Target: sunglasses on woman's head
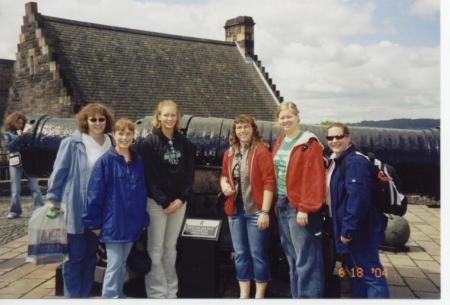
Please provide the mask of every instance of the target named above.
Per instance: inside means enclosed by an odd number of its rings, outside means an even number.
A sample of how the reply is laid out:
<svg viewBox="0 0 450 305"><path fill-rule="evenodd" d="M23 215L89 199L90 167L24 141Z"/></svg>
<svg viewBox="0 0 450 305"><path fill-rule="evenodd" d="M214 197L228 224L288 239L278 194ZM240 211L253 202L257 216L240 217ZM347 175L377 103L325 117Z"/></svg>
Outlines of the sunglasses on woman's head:
<svg viewBox="0 0 450 305"><path fill-rule="evenodd" d="M101 123L106 121L106 118L102 117L104 118L89 118L88 120L92 123L96 123L98 121Z"/></svg>
<svg viewBox="0 0 450 305"><path fill-rule="evenodd" d="M332 141L333 139L340 140L342 139L347 135L343 134L342 135L330 136L326 136L326 138L328 141Z"/></svg>

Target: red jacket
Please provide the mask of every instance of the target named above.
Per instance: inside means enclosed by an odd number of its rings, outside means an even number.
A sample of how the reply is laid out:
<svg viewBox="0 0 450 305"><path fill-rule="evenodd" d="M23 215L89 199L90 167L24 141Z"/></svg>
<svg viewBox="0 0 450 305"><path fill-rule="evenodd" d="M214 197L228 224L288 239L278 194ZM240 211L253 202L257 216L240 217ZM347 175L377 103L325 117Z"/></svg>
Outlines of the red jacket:
<svg viewBox="0 0 450 305"><path fill-rule="evenodd" d="M304 212L317 212L321 207L325 199L325 168L323 158L323 149L316 136L310 132L305 131L291 150L287 164L286 175L286 186L287 196L292 208ZM275 141L272 151L272 156L275 156L283 141L284 135L280 134Z"/></svg>
<svg viewBox="0 0 450 305"><path fill-rule="evenodd" d="M247 159L249 170L251 190L252 196L258 210L261 210L263 201L263 196L264 190L275 192L276 187L274 167L271 154L264 144L260 143L250 149ZM231 146L224 154L222 166L222 172L220 176L227 177L227 181L235 190L235 186L232 177L232 171L231 167L235 151ZM230 216L234 214L235 202L236 193L227 198L224 208L226 214Z"/></svg>

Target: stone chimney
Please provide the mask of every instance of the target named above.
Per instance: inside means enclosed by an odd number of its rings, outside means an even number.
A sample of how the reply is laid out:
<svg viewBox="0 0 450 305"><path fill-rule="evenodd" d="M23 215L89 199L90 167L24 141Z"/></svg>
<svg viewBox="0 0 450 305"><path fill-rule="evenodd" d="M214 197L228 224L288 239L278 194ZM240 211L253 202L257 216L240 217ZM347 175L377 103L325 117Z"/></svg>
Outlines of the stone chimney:
<svg viewBox="0 0 450 305"><path fill-rule="evenodd" d="M26 15L36 14L38 11L37 3L35 2L29 2L25 4L25 7Z"/></svg>
<svg viewBox="0 0 450 305"><path fill-rule="evenodd" d="M225 40L230 42L236 41L241 49L243 50L246 56L253 57L254 53L254 26L255 24L252 17L246 16L240 16L235 18L227 20L224 27L225 29Z"/></svg>

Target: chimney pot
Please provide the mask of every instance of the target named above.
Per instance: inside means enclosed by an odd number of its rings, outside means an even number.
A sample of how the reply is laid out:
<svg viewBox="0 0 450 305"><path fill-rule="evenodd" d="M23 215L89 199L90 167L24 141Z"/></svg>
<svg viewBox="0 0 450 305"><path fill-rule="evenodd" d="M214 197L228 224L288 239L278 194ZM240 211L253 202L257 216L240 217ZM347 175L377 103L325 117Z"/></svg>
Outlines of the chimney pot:
<svg viewBox="0 0 450 305"><path fill-rule="evenodd" d="M29 2L25 4L25 9L26 15L36 14L38 11L37 3L35 2Z"/></svg>

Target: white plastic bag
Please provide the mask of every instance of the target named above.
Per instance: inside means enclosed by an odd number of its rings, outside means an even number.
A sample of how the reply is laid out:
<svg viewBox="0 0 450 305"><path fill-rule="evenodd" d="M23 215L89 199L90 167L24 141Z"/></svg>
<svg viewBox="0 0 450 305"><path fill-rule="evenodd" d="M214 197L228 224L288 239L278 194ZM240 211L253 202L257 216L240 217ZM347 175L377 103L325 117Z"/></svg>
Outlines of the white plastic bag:
<svg viewBox="0 0 450 305"><path fill-rule="evenodd" d="M33 262L38 265L63 262L68 259L67 234L66 226L64 220L64 216L60 212L53 220L47 216L49 209L45 206L36 209L33 213L29 221L28 234L28 255L26 259L27 262Z"/></svg>

